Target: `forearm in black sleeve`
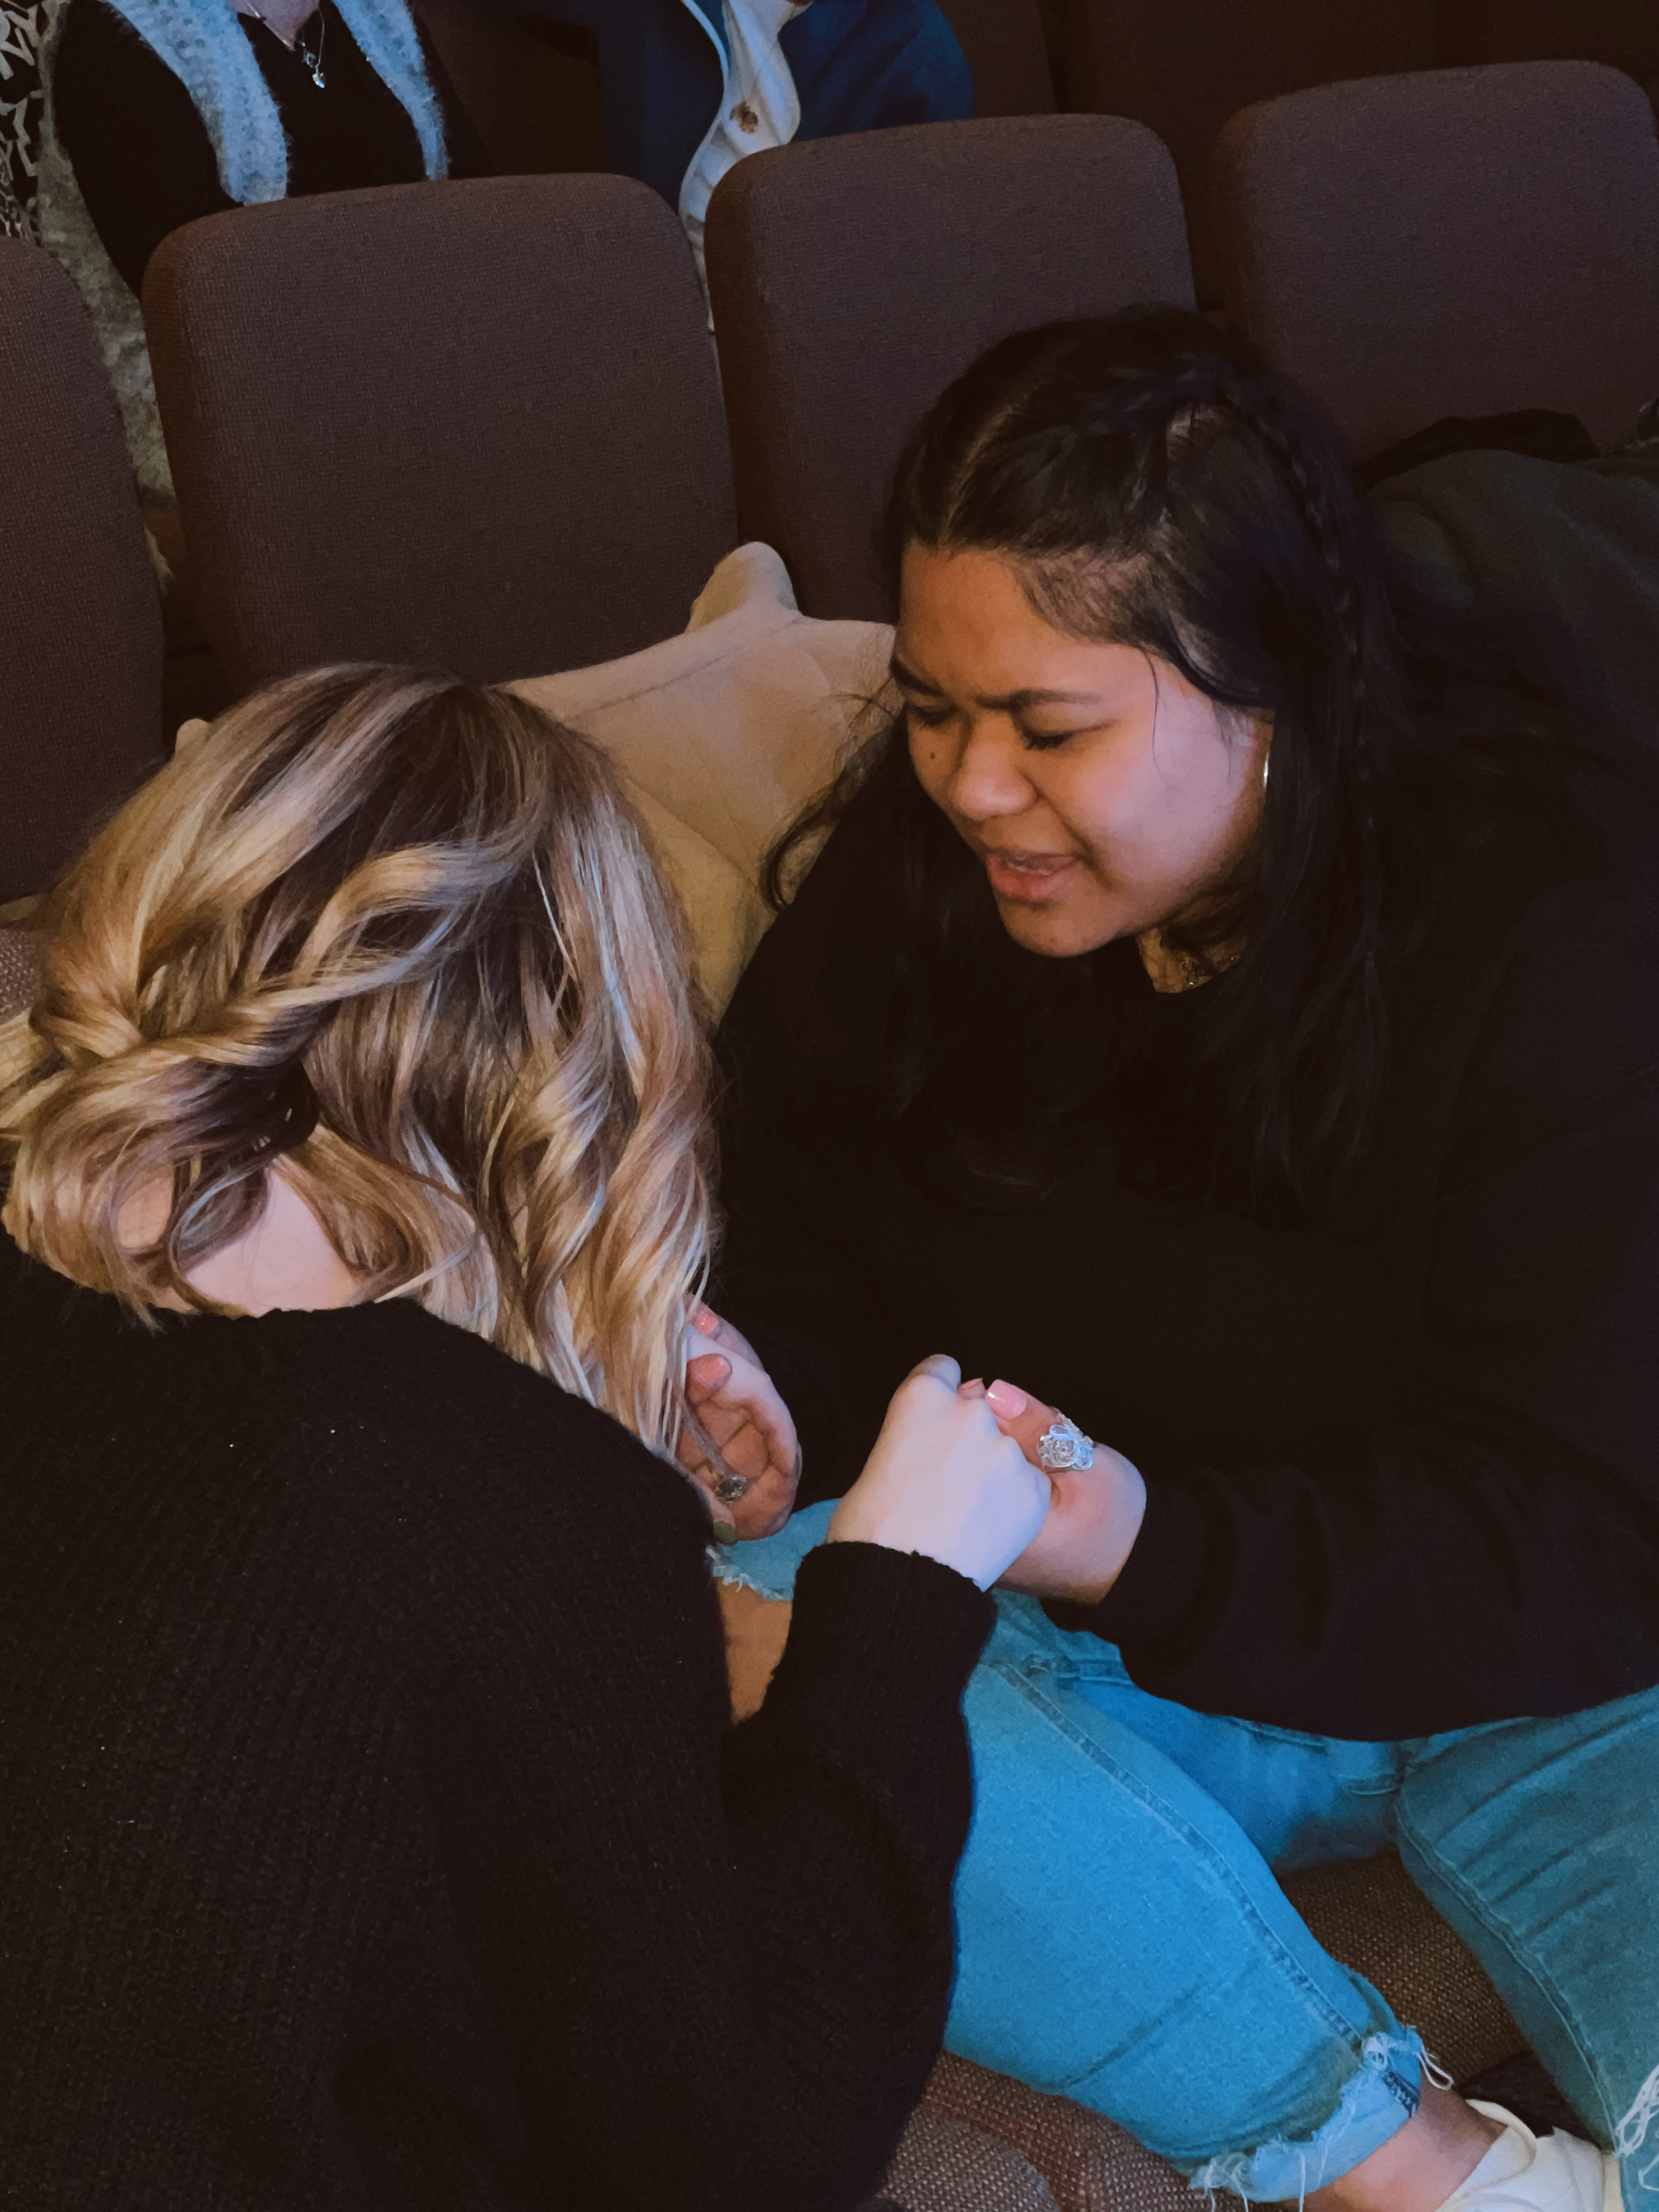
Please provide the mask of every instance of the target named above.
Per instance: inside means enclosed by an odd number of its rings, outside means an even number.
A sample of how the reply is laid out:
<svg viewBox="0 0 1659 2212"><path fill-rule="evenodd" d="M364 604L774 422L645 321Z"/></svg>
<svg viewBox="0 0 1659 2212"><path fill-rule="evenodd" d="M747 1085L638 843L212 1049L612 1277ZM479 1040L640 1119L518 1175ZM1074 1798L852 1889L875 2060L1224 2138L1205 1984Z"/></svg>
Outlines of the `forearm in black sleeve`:
<svg viewBox="0 0 1659 2212"><path fill-rule="evenodd" d="M884 1297L860 1249L857 1215L836 1195L848 1169L834 1121L809 1112L814 1087L784 1012L795 981L790 954L791 917L786 915L762 945L737 992L721 1030L720 1197L727 1223L709 1301L752 1341L792 1411L804 1453L799 1504L842 1495L857 1477L904 1370L897 1357L883 1364L876 1346L902 1337L884 1310Z"/></svg>
<svg viewBox="0 0 1659 2212"><path fill-rule="evenodd" d="M474 1910L493 2016L514 2048L537 2202L571 2193L621 2212L723 2212L751 2203L775 2212L837 2212L869 2193L922 2086L942 2035L951 1968L951 1881L967 1829L971 1788L959 1697L989 1626L990 1604L969 1582L933 1562L857 1545L830 1547L803 1565L788 1649L760 1712L733 1729L696 1508L690 1498L597 1542L568 1599L526 1643L511 1622L474 1691L462 1677L439 1724L466 1771L459 1801L481 1826L453 1856L476 1869Z"/></svg>

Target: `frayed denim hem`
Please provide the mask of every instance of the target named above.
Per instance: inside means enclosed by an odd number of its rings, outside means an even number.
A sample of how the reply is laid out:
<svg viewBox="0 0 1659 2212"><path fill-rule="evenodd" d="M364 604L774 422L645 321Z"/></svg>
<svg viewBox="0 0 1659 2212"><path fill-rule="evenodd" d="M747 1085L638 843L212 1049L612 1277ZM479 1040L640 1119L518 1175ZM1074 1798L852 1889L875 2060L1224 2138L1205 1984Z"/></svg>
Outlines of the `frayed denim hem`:
<svg viewBox="0 0 1659 2212"><path fill-rule="evenodd" d="M1646 2200L1659 2207L1659 2148L1650 2148L1650 2136L1659 2117L1659 2066L1655 2066L1614 2132L1613 2148L1620 2160L1627 2212L1632 2212Z"/></svg>
<svg viewBox="0 0 1659 2212"><path fill-rule="evenodd" d="M1194 2191L1228 2191L1250 2202L1303 2203L1310 2192L1351 2171L1398 2132L1419 2109L1425 2053L1420 2035L1409 2028L1399 2035L1373 2033L1362 2045L1359 2067L1346 2085L1335 2112L1309 2139L1270 2142L1252 2151L1226 2153L1204 2162L1189 2177Z"/></svg>

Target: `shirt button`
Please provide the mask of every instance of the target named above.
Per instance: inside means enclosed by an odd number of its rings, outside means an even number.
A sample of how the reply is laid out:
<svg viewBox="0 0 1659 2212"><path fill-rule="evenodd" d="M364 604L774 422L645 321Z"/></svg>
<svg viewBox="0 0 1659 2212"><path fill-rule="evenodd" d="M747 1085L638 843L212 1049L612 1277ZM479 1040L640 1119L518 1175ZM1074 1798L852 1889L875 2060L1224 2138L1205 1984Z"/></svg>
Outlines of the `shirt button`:
<svg viewBox="0 0 1659 2212"><path fill-rule="evenodd" d="M745 134L753 134L760 128L760 119L756 111L749 101L745 100L739 103L732 112L732 118Z"/></svg>

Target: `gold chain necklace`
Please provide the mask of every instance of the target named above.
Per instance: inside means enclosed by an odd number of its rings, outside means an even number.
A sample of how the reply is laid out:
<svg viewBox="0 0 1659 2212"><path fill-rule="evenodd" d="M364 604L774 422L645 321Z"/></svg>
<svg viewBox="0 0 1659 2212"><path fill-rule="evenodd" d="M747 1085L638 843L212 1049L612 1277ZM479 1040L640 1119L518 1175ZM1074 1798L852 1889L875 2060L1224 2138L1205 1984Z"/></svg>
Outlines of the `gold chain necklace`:
<svg viewBox="0 0 1659 2212"><path fill-rule="evenodd" d="M1212 961L1188 952L1170 949L1178 965L1181 979L1177 989L1182 993L1192 990L1226 972L1237 964L1242 955L1242 947Z"/></svg>

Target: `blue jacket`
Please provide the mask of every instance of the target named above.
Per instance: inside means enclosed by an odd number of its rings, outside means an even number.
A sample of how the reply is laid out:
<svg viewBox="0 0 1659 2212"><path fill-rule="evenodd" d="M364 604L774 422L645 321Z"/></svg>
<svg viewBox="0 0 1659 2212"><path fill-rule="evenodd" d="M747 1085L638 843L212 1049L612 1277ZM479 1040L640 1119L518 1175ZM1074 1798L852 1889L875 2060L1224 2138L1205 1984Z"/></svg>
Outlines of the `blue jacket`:
<svg viewBox="0 0 1659 2212"><path fill-rule="evenodd" d="M608 161L613 169L638 177L677 206L680 185L723 101L728 59L720 0L474 0L589 29L598 40ZM793 76L801 106L800 139L821 137L908 123L966 118L975 111L973 78L956 36L934 0L815 0L784 27L779 46Z"/></svg>

